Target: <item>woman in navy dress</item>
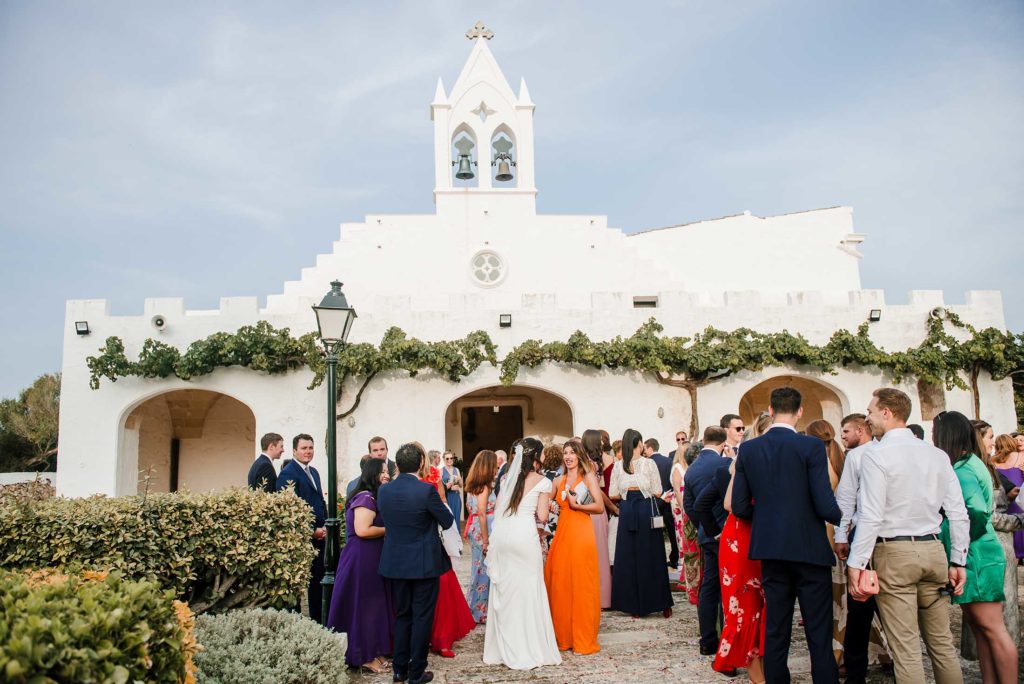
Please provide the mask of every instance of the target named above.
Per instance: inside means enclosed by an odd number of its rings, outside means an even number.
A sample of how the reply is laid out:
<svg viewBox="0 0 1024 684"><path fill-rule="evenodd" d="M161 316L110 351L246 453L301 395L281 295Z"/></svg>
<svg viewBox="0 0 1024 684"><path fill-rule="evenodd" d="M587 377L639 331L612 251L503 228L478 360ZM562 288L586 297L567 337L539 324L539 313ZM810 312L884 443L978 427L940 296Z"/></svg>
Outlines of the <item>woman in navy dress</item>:
<svg viewBox="0 0 1024 684"><path fill-rule="evenodd" d="M453 514L457 528L462 533L461 525L463 486L463 479L460 471L455 465L455 453L447 449L443 455L443 466L441 470L441 481L444 487L446 501Z"/></svg>
<svg viewBox="0 0 1024 684"><path fill-rule="evenodd" d="M387 672L388 664L386 656L392 653L394 615L389 584L378 572L383 545L385 529L376 505L376 496L380 485L389 481L389 475L382 459L370 458L363 462L361 476L353 493L347 502L345 511L348 540L339 559L327 624L330 629L347 634L348 640L345 661L349 666L376 673Z"/></svg>

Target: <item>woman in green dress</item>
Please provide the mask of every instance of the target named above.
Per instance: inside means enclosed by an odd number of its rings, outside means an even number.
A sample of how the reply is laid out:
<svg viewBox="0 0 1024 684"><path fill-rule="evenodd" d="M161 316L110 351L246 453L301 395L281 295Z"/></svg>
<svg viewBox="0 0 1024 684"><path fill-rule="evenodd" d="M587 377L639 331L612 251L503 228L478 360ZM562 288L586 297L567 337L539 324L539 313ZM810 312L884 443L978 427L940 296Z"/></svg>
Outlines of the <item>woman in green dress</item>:
<svg viewBox="0 0 1024 684"><path fill-rule="evenodd" d="M976 455L978 450L973 427L963 414L952 411L940 413L933 422L933 438L935 445L948 454L961 486L970 522L970 544L966 565L967 580L962 594L951 599L962 607L964 621L968 624L976 640L983 683L1017 683L1018 661L1017 651L1002 620L1003 580L1006 558L992 525L994 477L988 464ZM942 535L949 552L948 522L943 522Z"/></svg>

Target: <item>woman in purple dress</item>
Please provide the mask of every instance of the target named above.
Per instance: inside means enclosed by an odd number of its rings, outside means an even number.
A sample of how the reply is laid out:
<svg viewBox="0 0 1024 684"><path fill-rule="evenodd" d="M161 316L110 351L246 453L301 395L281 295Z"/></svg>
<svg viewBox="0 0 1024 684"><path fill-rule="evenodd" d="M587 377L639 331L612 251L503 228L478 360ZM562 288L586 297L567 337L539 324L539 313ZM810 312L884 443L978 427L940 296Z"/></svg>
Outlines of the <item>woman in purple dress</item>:
<svg viewBox="0 0 1024 684"><path fill-rule="evenodd" d="M1011 435L1000 435L995 442L995 454L992 461L997 473L1019 490L1024 480L1024 472L1021 468L1020 455L1017 450L1017 442ZM1013 542L1016 560L1024 559L1024 531L1015 531L1013 535ZM1014 503L1015 495L1009 485L1004 484L1010 504L1006 512L1010 514L1024 513L1024 509Z"/></svg>
<svg viewBox="0 0 1024 684"><path fill-rule="evenodd" d="M339 558L327 624L333 630L346 633L348 638L345 660L350 667L358 667L363 671L382 673L388 670L387 655L392 654L394 613L389 584L378 572L385 531L376 503L376 495L380 486L390 480L382 459L371 458L364 462L360 479L346 506L346 528L349 532L347 543Z"/></svg>

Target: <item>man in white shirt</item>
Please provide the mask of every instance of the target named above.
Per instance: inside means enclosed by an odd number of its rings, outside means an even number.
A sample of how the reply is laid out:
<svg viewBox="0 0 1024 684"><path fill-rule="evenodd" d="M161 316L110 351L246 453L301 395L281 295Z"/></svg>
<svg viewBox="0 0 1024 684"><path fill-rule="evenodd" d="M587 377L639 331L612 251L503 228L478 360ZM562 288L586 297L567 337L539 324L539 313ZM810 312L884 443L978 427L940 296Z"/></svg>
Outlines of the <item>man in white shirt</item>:
<svg viewBox="0 0 1024 684"><path fill-rule="evenodd" d="M863 452L872 443L871 432L864 414L854 413L842 418L840 437L847 450L842 476L835 493L842 515L840 525L835 528L835 550L839 558L844 561L848 558L851 539L858 519L856 508ZM846 684L862 684L866 679L868 660L868 648L872 621L878 606L873 595L862 601L848 599L843 661L846 669Z"/></svg>
<svg viewBox="0 0 1024 684"><path fill-rule="evenodd" d="M911 398L897 389L885 388L876 390L869 405L867 419L873 434L881 439L862 453L860 486L857 502L857 526L848 561L849 592L856 601L868 597L858 589L861 573L871 561L879 579L878 608L894 657L897 682L925 682L919 638L925 639L937 684L962 684L963 678L949 625L949 603L941 591L948 581L955 595L962 593L966 577L965 566L969 539L969 522L960 486L946 453L916 438L905 426L911 411ZM938 535L942 521L942 510L949 521L951 552L949 562Z"/></svg>

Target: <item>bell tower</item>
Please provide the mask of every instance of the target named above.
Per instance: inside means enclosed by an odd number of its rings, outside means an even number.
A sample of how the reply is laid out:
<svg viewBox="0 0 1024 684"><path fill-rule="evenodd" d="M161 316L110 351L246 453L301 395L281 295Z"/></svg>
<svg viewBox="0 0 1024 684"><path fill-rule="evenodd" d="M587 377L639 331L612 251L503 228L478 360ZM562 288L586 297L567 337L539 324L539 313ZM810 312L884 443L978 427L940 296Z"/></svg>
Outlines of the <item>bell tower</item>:
<svg viewBox="0 0 1024 684"><path fill-rule="evenodd" d="M479 21L465 36L474 43L470 54L450 93L446 93L443 83L439 77L431 109L435 139L435 205L448 203L447 198L465 198L473 196L505 197L527 203L531 211L535 210L533 119L534 109L525 81L521 80L518 96L510 87L488 46L494 34Z"/></svg>

